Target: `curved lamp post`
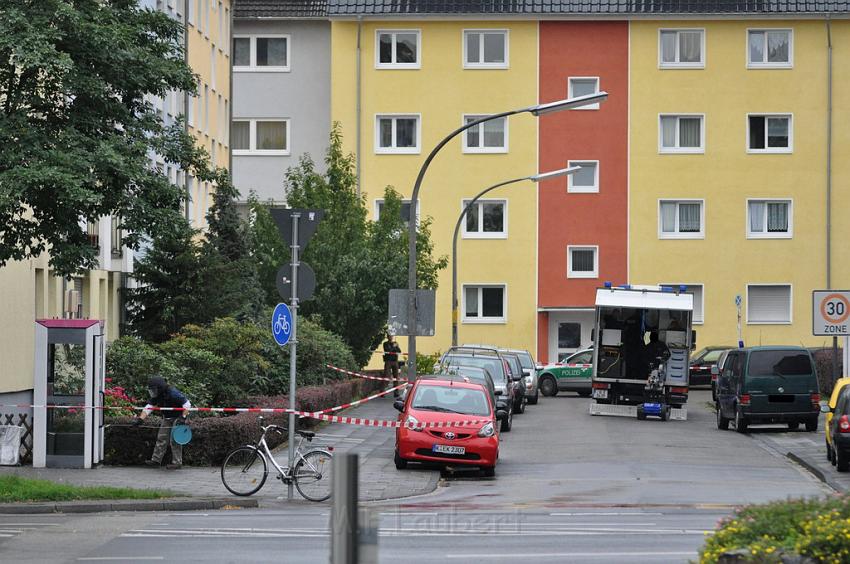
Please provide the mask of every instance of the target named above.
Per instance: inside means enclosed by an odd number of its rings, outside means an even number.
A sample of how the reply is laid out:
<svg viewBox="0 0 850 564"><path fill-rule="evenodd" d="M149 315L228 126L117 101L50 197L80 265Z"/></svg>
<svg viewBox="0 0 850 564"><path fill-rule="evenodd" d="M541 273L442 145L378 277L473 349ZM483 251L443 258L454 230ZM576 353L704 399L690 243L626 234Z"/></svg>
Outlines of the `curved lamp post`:
<svg viewBox="0 0 850 564"><path fill-rule="evenodd" d="M456 129L441 140L429 154L422 165L416 179L411 197L411 220L418 204L418 195L426 172L431 162L439 151L452 139L464 131L479 124L491 120L523 113L529 113L535 116L539 116L560 111L598 103L606 100L608 96L606 91L593 94L566 99L490 115L472 121ZM408 340L408 381L413 382L416 377L416 323L417 247L417 240L416 221L410 220L408 227L409 234L408 295L407 319L409 335Z"/></svg>
<svg viewBox="0 0 850 564"><path fill-rule="evenodd" d="M469 211L479 199L488 193L498 188L503 186L528 180L535 183L550 179L569 175L578 171L581 167L575 166L536 175L521 177L497 183L488 187L480 192L465 205L456 223L453 234L452 255L452 346L457 346L458 342L458 307L457 284L457 243L459 231L463 221Z"/></svg>

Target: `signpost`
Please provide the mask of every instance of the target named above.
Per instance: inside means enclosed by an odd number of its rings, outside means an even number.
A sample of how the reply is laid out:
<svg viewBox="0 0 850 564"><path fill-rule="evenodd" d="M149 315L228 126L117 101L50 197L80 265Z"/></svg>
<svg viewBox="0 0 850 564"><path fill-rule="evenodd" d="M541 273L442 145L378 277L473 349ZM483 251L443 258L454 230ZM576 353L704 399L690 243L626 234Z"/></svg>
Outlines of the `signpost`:
<svg viewBox="0 0 850 564"><path fill-rule="evenodd" d="M278 304L274 311L272 321L272 331L276 342L281 346L290 344L290 379L289 408L294 412L296 405L297 315L299 301L309 299L315 289L315 275L308 265L299 262L299 254L315 233L319 222L324 215L324 210L292 209L271 209L271 214L284 240L291 245L291 265L280 267L276 277L276 284L282 299L290 298L290 307L283 303ZM288 463L291 469L294 465L295 426L296 422L295 414L291 412L288 419ZM287 492L287 500L293 500L293 485L290 481ZM303 289L299 287L299 273L306 278ZM288 270L291 276L286 277Z"/></svg>
<svg viewBox="0 0 850 564"><path fill-rule="evenodd" d="M839 377L837 337L844 336L844 371L847 372L848 346L850 339L846 338L850 335L850 290L815 290L813 294L812 304L813 308L813 335L818 336L833 336L833 356L832 360L833 368L833 381Z"/></svg>

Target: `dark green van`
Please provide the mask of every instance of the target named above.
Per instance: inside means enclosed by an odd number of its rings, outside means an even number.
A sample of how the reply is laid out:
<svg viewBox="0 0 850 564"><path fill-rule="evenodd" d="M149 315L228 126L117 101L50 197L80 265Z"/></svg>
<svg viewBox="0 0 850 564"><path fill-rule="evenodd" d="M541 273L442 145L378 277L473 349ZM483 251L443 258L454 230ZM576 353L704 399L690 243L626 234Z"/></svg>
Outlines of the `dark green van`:
<svg viewBox="0 0 850 564"><path fill-rule="evenodd" d="M820 395L814 363L808 350L801 347L776 347L758 347L730 350L722 371L718 376L716 410L718 429L727 429L730 421L734 421L738 432L746 432L748 425L764 423L785 423L791 429L796 429L802 422L808 431L817 431Z"/></svg>

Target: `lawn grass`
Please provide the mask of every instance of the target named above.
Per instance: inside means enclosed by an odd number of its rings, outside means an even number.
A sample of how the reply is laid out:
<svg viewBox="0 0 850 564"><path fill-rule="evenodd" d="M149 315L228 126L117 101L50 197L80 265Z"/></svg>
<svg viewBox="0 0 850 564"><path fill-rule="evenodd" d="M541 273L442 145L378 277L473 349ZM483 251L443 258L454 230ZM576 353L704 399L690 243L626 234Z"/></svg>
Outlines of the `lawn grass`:
<svg viewBox="0 0 850 564"><path fill-rule="evenodd" d="M14 475L0 476L0 503L40 501L106 500L127 499L156 499L174 496L171 492L163 490L144 490L125 488L100 486L86 487L52 482L47 480L26 478Z"/></svg>

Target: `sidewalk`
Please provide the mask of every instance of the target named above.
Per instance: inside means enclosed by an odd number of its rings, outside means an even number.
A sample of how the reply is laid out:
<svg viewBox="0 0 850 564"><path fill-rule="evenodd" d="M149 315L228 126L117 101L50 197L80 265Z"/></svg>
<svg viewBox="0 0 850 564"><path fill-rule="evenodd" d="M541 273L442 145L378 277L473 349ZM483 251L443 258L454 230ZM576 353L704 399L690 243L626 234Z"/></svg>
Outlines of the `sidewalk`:
<svg viewBox="0 0 850 564"><path fill-rule="evenodd" d="M331 424L318 429L312 446L334 446L334 453L354 452L360 455L360 500L374 501L400 498L428 493L436 489L439 478L439 470L407 470L401 473L395 469L393 460L395 429L335 424ZM92 470L48 468L35 469L30 466L17 467L0 467L0 474L17 474L25 477L38 478L84 486L111 486L144 489L167 489L178 495L207 498L223 498L232 497L222 484L219 467L184 467L180 470L172 471L142 467L104 466ZM397 414L392 405L392 396L376 399L345 412L348 416L376 419L395 419ZM278 503L281 496L286 500L286 487L275 478L276 472L271 473L264 487L251 498L259 499L261 506ZM287 451L285 446L275 451L276 459L286 462ZM295 500L304 501L296 491Z"/></svg>
<svg viewBox="0 0 850 564"><path fill-rule="evenodd" d="M758 439L763 441L774 449L805 468L823 482L839 492L850 492L850 472L844 473L839 473L826 458L825 442L822 421L818 432L812 433L803 431L785 432L775 432L769 431L753 433Z"/></svg>

